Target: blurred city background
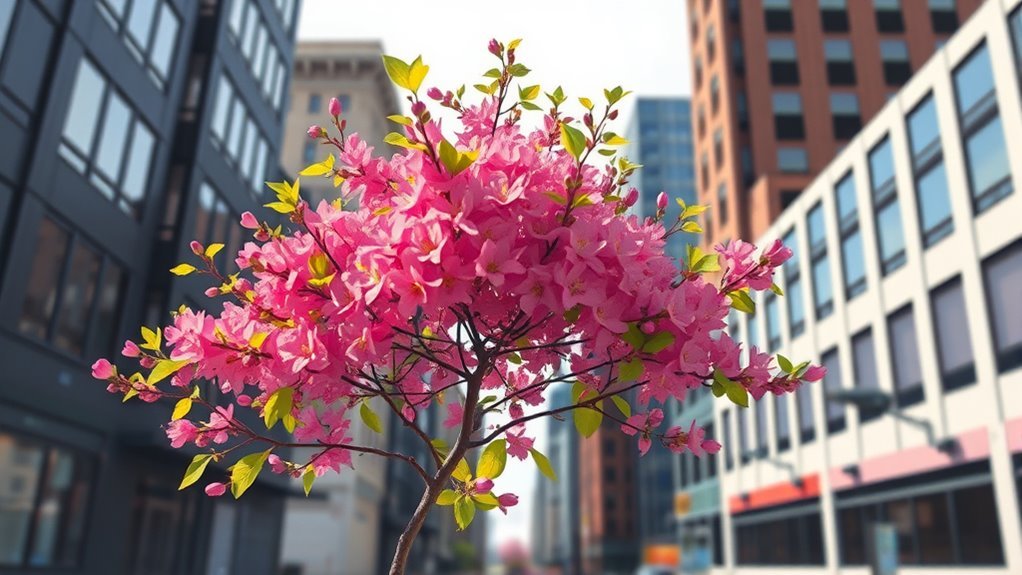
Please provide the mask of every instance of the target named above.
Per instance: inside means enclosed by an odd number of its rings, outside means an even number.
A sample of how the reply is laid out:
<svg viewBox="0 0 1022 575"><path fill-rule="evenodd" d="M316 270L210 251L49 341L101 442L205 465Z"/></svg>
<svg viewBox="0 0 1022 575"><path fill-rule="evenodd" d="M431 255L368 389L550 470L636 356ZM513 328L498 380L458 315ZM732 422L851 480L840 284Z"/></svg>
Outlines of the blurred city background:
<svg viewBox="0 0 1022 575"><path fill-rule="evenodd" d="M640 171L638 215L652 215L659 191L705 206L703 248L738 237L763 243L780 237L796 253L777 279L786 296L760 298L756 315L731 318L729 332L747 344L826 365L826 380L782 397L765 397L746 410L701 392L667 408L669 422L686 428L694 420L725 445L719 456L700 459L656 448L639 458L634 441L610 426L581 441L570 422L551 420L538 427L538 444L559 472L559 482L544 481L531 464L511 465L507 474L523 504L457 531L448 508L433 512L414 549L410 573L661 574L675 573L1022 574L1022 203L1022 0L705 0L457 2L286 0L0 0L0 543L0 573L372 575L385 572L398 535L419 499L418 478L402 466L358 456L352 471L318 482L311 498L287 480L268 473L239 501L176 488L193 451L171 449L163 431L170 405L124 407L87 373L95 357L115 355L140 324L163 324L176 306L208 307L202 279L173 277L166 270L188 256L190 240L225 243L221 267L245 240L238 215L268 202L263 182L287 179L325 154L304 133L309 124L324 122L329 98L339 98L349 125L383 153L388 116L405 108L380 65L383 52L430 63L429 86L471 85L488 67L487 40L524 38L519 57L534 71L529 82L592 98L618 83L635 92L620 122ZM360 427L356 441L414 454L420 447L392 420L379 435ZM309 198L331 198L332 188L302 184ZM442 437L441 413L424 413L426 427ZM555 389L548 402L570 403L568 389Z"/></svg>

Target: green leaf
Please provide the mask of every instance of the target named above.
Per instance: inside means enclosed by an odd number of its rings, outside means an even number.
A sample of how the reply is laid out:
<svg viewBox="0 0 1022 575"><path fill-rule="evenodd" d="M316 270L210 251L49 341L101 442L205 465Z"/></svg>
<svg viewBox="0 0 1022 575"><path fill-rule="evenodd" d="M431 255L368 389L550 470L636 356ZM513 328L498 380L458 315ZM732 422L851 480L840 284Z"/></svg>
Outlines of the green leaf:
<svg viewBox="0 0 1022 575"><path fill-rule="evenodd" d="M515 63L508 68L508 72L515 77L523 77L528 74L531 70L525 66L519 63Z"/></svg>
<svg viewBox="0 0 1022 575"><path fill-rule="evenodd" d="M386 117L387 119L401 125L406 126L413 126L413 120L407 116L399 115L391 115Z"/></svg>
<svg viewBox="0 0 1022 575"><path fill-rule="evenodd" d="M410 82L409 75L411 66L400 59L386 55L382 56L386 73L396 85L403 88L410 89Z"/></svg>
<svg viewBox="0 0 1022 575"><path fill-rule="evenodd" d="M532 111L541 111L542 109L541 107L531 102L527 101L523 101L519 103L524 109Z"/></svg>
<svg viewBox="0 0 1022 575"><path fill-rule="evenodd" d="M480 456L476 469L476 476L494 479L500 476L505 469L507 457L507 447L506 440L501 439L493 441L489 444Z"/></svg>
<svg viewBox="0 0 1022 575"><path fill-rule="evenodd" d="M775 283L773 283L770 288L771 292L772 292L778 296L784 297L784 293L782 289Z"/></svg>
<svg viewBox="0 0 1022 575"><path fill-rule="evenodd" d="M421 84L429 70L429 66L422 63L420 55L411 63L408 73L408 88L415 94L421 86Z"/></svg>
<svg viewBox="0 0 1022 575"><path fill-rule="evenodd" d="M516 50L522 41L522 40L523 39L519 38L518 39L514 39L508 43L508 48L506 48L510 51L512 50Z"/></svg>
<svg viewBox="0 0 1022 575"><path fill-rule="evenodd" d="M472 478L471 469L466 459L462 458L459 462L452 474L453 478L464 483L468 481Z"/></svg>
<svg viewBox="0 0 1022 575"><path fill-rule="evenodd" d="M548 459L540 452L534 448L530 448L530 452L538 468L542 474L551 480L556 481L557 477Z"/></svg>
<svg viewBox="0 0 1022 575"><path fill-rule="evenodd" d="M746 290L743 289L730 292L729 294L731 301L731 307L739 311L750 314L754 314L756 310L756 305Z"/></svg>
<svg viewBox="0 0 1022 575"><path fill-rule="evenodd" d="M715 380L711 385L711 392L716 398L722 397L725 393L725 386Z"/></svg>
<svg viewBox="0 0 1022 575"><path fill-rule="evenodd" d="M264 205L264 207L271 209L279 213L283 214L287 214L291 213L295 211L295 206L287 203L281 202L272 202Z"/></svg>
<svg viewBox="0 0 1022 575"><path fill-rule="evenodd" d="M632 322L628 324L628 329L622 336L622 340L637 351L641 349L645 342L646 338L645 334L641 330L639 326L639 322Z"/></svg>
<svg viewBox="0 0 1022 575"><path fill-rule="evenodd" d="M552 191L548 191L543 194L550 199L555 203L559 205L567 205L567 201L564 197L557 193Z"/></svg>
<svg viewBox="0 0 1022 575"><path fill-rule="evenodd" d="M619 378L623 381L634 381L641 377L644 371L644 366L642 360L636 357L631 360L620 365L619 372L620 370Z"/></svg>
<svg viewBox="0 0 1022 575"><path fill-rule="evenodd" d="M384 141L385 143L409 149L415 149L423 151L427 150L425 144L413 142L404 135L396 132L391 132L384 137Z"/></svg>
<svg viewBox="0 0 1022 575"><path fill-rule="evenodd" d="M293 397L294 389L290 387L282 387L273 392L267 400L263 408L263 416L266 427L270 429L283 417L290 414L293 407Z"/></svg>
<svg viewBox="0 0 1022 575"><path fill-rule="evenodd" d="M629 403L623 398L618 395L613 395L611 399L619 411L627 418L631 416L631 409Z"/></svg>
<svg viewBox="0 0 1022 575"><path fill-rule="evenodd" d="M446 458L446 457L449 452L449 447L444 439L440 438L436 438L430 441L433 448L442 458Z"/></svg>
<svg viewBox="0 0 1022 575"><path fill-rule="evenodd" d="M585 150L586 144L586 137L581 131L563 122L560 129L561 143L570 154L577 160Z"/></svg>
<svg viewBox="0 0 1022 575"><path fill-rule="evenodd" d="M194 456L191 462L187 468L183 478L177 490L182 490L193 484L200 479L209 463L212 459L212 454L199 454Z"/></svg>
<svg viewBox="0 0 1022 575"><path fill-rule="evenodd" d="M778 364L782 370L786 373L791 374L793 371L793 366L789 359L782 355L779 354L776 356Z"/></svg>
<svg viewBox="0 0 1022 575"><path fill-rule="evenodd" d="M315 469L310 465L303 474L302 477L304 491L306 496L308 497L311 491L314 482L316 478Z"/></svg>
<svg viewBox="0 0 1022 575"><path fill-rule="evenodd" d="M565 311L563 315L564 320L569 324L573 324L579 319L581 312L581 304L578 304L570 309Z"/></svg>
<svg viewBox="0 0 1022 575"><path fill-rule="evenodd" d="M379 416L375 412L368 404L367 402L362 402L360 409L360 415L364 423L373 431L379 434L383 434L383 430Z"/></svg>
<svg viewBox="0 0 1022 575"><path fill-rule="evenodd" d="M197 270L193 265L182 263L168 270L175 275L180 276L184 276L192 273Z"/></svg>
<svg viewBox="0 0 1022 575"><path fill-rule="evenodd" d="M593 109L593 105L592 101L588 98L584 97L579 97L578 99L582 106L591 111Z"/></svg>
<svg viewBox="0 0 1022 575"><path fill-rule="evenodd" d="M444 489L440 494L437 499L436 504L440 506L448 506L453 505L459 496L458 493L450 489Z"/></svg>
<svg viewBox="0 0 1022 575"><path fill-rule="evenodd" d="M155 332L145 326L141 327L141 332L143 343L140 347L146 349L157 351L161 348L161 331L158 327Z"/></svg>
<svg viewBox="0 0 1022 575"><path fill-rule="evenodd" d="M492 78L496 79L501 77L501 70L497 68L491 68L484 73L483 76L488 78Z"/></svg>
<svg viewBox="0 0 1022 575"><path fill-rule="evenodd" d="M539 85L534 85L528 87L519 89L519 96L522 101L526 101L535 99L539 95L541 90Z"/></svg>
<svg viewBox="0 0 1022 575"><path fill-rule="evenodd" d="M472 497L478 509L485 511L491 510L499 506L499 499L491 493L486 493L484 494L474 494Z"/></svg>
<svg viewBox="0 0 1022 575"><path fill-rule="evenodd" d="M584 407L573 410L573 417L575 426L577 430L582 436L587 438L593 435L599 428L602 423L603 415L601 411L587 407ZM598 401L596 407L602 407L602 401Z"/></svg>
<svg viewBox="0 0 1022 575"><path fill-rule="evenodd" d="M312 164L308 166L299 173L300 176L321 176L332 172L334 161L334 157L331 153L324 161Z"/></svg>
<svg viewBox="0 0 1022 575"><path fill-rule="evenodd" d="M713 373L714 383L722 387L729 400L738 405L744 407L749 407L749 397L746 388L739 383L732 380L725 376L720 370L715 368Z"/></svg>
<svg viewBox="0 0 1022 575"><path fill-rule="evenodd" d="M190 363L186 360L181 360L159 359L146 380L147 385L151 386L155 385L164 379L172 375Z"/></svg>
<svg viewBox="0 0 1022 575"><path fill-rule="evenodd" d="M522 357L517 352L513 352L515 353L508 354L507 358L509 362L510 362L516 365L522 365L523 361Z"/></svg>
<svg viewBox="0 0 1022 575"><path fill-rule="evenodd" d="M265 463L272 450L272 449L263 452L250 454L237 461L231 468L231 491L233 496L237 499L255 482Z"/></svg>
<svg viewBox="0 0 1022 575"><path fill-rule="evenodd" d="M628 144L630 142L628 140L616 134L612 133L606 133L603 138L603 142L608 145L615 146L619 146Z"/></svg>
<svg viewBox="0 0 1022 575"><path fill-rule="evenodd" d="M650 353L658 353L675 342L675 336L671 333L664 330L653 335L641 348L643 352Z"/></svg>
<svg viewBox="0 0 1022 575"><path fill-rule="evenodd" d="M456 522L458 526L459 530L464 530L470 525L473 520L475 513L475 505L472 499L467 497L461 497L454 503L454 513Z"/></svg>
<svg viewBox="0 0 1022 575"><path fill-rule="evenodd" d="M681 229L683 232L697 234L703 233L703 229L697 222L693 221L688 221L682 224Z"/></svg>
<svg viewBox="0 0 1022 575"><path fill-rule="evenodd" d="M173 411L171 419L176 420L183 418L190 412L192 405L192 398L182 398L177 402Z"/></svg>

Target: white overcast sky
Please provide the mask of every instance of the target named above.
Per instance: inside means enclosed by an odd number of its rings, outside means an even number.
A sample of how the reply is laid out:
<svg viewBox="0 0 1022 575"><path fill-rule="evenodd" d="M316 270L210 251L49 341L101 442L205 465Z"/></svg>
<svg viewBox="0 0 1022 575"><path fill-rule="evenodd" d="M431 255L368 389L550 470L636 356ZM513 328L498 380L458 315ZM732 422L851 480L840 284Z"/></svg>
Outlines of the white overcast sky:
<svg viewBox="0 0 1022 575"><path fill-rule="evenodd" d="M575 105L578 95L602 99L602 89L619 85L639 96L685 96L691 94L686 15L683 0L519 0L512 2L453 0L304 0L298 31L299 40L380 39L386 53L410 61L420 54L431 69L424 85L450 89L467 84L466 100L476 93L470 86L481 81L481 74L497 62L485 49L490 37L505 42L522 37L517 59L533 70L523 81L523 85L539 84L547 91L560 84ZM517 538L528 544L536 473L532 462L512 461L499 481L497 492L517 491L522 503L505 517L496 512L487 514L491 543ZM625 104L616 131L624 133L630 114L630 104ZM545 452L544 422L529 429L538 436L538 447Z"/></svg>

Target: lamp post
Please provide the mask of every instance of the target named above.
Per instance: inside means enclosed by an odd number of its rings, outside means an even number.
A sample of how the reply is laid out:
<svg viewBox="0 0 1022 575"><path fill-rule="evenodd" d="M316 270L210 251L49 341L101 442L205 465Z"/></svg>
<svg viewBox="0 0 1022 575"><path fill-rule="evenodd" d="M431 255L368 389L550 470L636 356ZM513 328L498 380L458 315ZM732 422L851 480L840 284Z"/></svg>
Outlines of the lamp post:
<svg viewBox="0 0 1022 575"><path fill-rule="evenodd" d="M922 429L926 434L928 445L946 454L950 454L958 449L958 440L952 437L937 439L930 420L908 416L899 410L891 394L879 389L839 389L825 392L825 400L856 406L861 411L865 410L884 413L898 420Z"/></svg>

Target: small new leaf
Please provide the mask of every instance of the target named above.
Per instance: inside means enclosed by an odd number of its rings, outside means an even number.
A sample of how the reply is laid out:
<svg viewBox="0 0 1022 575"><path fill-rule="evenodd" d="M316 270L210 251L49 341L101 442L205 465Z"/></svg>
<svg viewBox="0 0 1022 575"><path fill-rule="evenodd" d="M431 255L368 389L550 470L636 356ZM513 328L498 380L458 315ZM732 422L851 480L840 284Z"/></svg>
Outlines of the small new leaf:
<svg viewBox="0 0 1022 575"><path fill-rule="evenodd" d="M293 407L293 395L294 389L290 387L282 387L275 391L267 400L263 408L263 416L266 427L270 429L283 417L290 414Z"/></svg>
<svg viewBox="0 0 1022 575"><path fill-rule="evenodd" d="M187 468L183 478L177 490L182 490L193 484L200 479L205 470L212 458L212 454L198 454L193 457L193 459Z"/></svg>
<svg viewBox="0 0 1022 575"><path fill-rule="evenodd" d="M204 254L207 258L212 258L216 256L225 246L221 243L213 243L206 247Z"/></svg>
<svg viewBox="0 0 1022 575"><path fill-rule="evenodd" d="M183 276L188 275L196 271L195 267L189 264L182 263L170 269L170 272L178 276Z"/></svg>
<svg viewBox="0 0 1022 575"><path fill-rule="evenodd" d="M472 476L471 473L471 469L467 461L463 457L459 462L455 470L452 475L453 478L464 483L470 480Z"/></svg>
<svg viewBox="0 0 1022 575"><path fill-rule="evenodd" d="M580 435L587 438L593 435L599 428L603 420L603 412L587 407L584 407L573 410L573 417L575 426ZM602 407L602 401L598 401L596 405L598 409Z"/></svg>
<svg viewBox="0 0 1022 575"><path fill-rule="evenodd" d="M178 420L186 416L190 412L192 405L192 398L183 398L176 403L171 418L173 420Z"/></svg>
<svg viewBox="0 0 1022 575"><path fill-rule="evenodd" d="M465 497L461 497L454 503L454 513L457 525L460 531L464 530L472 523L475 513L475 504L471 498Z"/></svg>
<svg viewBox="0 0 1022 575"><path fill-rule="evenodd" d="M625 382L634 381L641 377L644 371L644 366L642 360L638 356L629 361L621 364L620 369L620 379Z"/></svg>
<svg viewBox="0 0 1022 575"><path fill-rule="evenodd" d="M272 450L267 450L263 452L250 454L237 461L231 468L231 491L233 496L237 499L255 482L265 463Z"/></svg>
<svg viewBox="0 0 1022 575"><path fill-rule="evenodd" d="M586 137L581 131L567 124L562 123L560 128L561 142L567 151L577 160L585 150L586 142Z"/></svg>
<svg viewBox="0 0 1022 575"><path fill-rule="evenodd" d="M779 367L787 374L791 374L793 370L793 366L789 359L782 355L778 354L777 359Z"/></svg>
<svg viewBox="0 0 1022 575"><path fill-rule="evenodd" d="M403 88L410 89L410 82L409 75L411 66L400 59L386 55L382 56L386 73L396 85Z"/></svg>
<svg viewBox="0 0 1022 575"><path fill-rule="evenodd" d="M314 482L316 478L315 469L310 465L303 474L302 477L303 486L306 497L308 497L311 491Z"/></svg>
<svg viewBox="0 0 1022 575"><path fill-rule="evenodd" d="M542 453L535 449L530 448L530 452L538 468L542 474L551 480L556 481L557 477L548 459Z"/></svg>
<svg viewBox="0 0 1022 575"><path fill-rule="evenodd" d="M476 476L494 479L500 476L505 469L507 457L507 447L506 440L500 439L490 443L480 456L476 469Z"/></svg>
<svg viewBox="0 0 1022 575"><path fill-rule="evenodd" d="M364 423L373 431L379 434L383 432L382 426L379 417L366 402L362 402L360 409L360 415Z"/></svg>
<svg viewBox="0 0 1022 575"><path fill-rule="evenodd" d="M663 331L655 334L641 347L642 351L648 353L657 353L674 343L675 337L673 334L667 331Z"/></svg>
<svg viewBox="0 0 1022 575"><path fill-rule="evenodd" d="M631 409L629 403L623 398L618 395L615 395L610 397L619 411L627 418L631 416Z"/></svg>
<svg viewBox="0 0 1022 575"><path fill-rule="evenodd" d="M190 363L186 360L181 360L159 359L148 376L146 382L150 387L155 385L164 379L172 375Z"/></svg>
<svg viewBox="0 0 1022 575"><path fill-rule="evenodd" d="M437 499L436 504L440 506L449 506L454 504L459 496L458 493L450 489L444 489L440 494Z"/></svg>

